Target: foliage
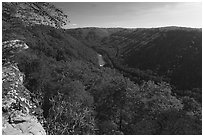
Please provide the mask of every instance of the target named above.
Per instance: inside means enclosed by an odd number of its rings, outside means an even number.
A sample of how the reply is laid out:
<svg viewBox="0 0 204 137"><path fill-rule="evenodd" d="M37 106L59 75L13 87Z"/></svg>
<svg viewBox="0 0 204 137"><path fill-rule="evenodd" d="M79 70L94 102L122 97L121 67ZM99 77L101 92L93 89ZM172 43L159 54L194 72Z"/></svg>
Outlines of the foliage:
<svg viewBox="0 0 204 137"><path fill-rule="evenodd" d="M79 101L76 100L69 96L59 93L58 94L54 96L50 99L52 107L51 107L49 111L49 115L47 119L47 128L48 134L56 135L63 134L61 135L78 134L94 134L95 126L93 114L93 110L91 110L88 106L84 106L83 102ZM81 99L87 99L83 97L82 97Z"/></svg>
<svg viewBox="0 0 204 137"><path fill-rule="evenodd" d="M92 47L97 51L104 56L108 56L107 62L111 61L110 66L113 66L137 83L142 80L148 81L149 80L158 81L162 80L168 82L168 81L179 89L184 90L190 90L194 88L201 88L202 82L201 83L202 61L202 54L201 50L202 40L202 30L200 29L189 28L179 27L164 27L162 28L158 28L144 29L146 28L129 29L91 28L85 28L81 29L67 30L67 32L77 39L83 42ZM153 73L149 72L150 69Z"/></svg>
<svg viewBox="0 0 204 137"><path fill-rule="evenodd" d="M19 63L19 67L26 75L25 86L34 93L42 95L41 103L44 111L43 113L46 120L46 128L48 134L167 134L165 133L174 134L199 134L199 122L196 123L196 119L200 119L199 110L195 115L187 116L191 110L187 110L183 109L183 102L173 95L173 89L169 84L164 82L158 83L152 81L144 82L141 81L142 84L136 84L129 79L125 77L117 70L109 68L100 68L94 64L71 55L67 59L59 60L57 58L53 53L54 50L47 54L46 45L41 45L42 47L29 46L32 48L26 52L19 54L16 59ZM175 127L180 128L177 124L173 127L164 120L159 118L167 113L171 113L176 114L175 120L179 118L180 113L175 113L175 112L183 111L184 121L191 118L192 126L194 123L196 128L190 127L182 129L183 131L174 132ZM54 48L58 49L62 48L66 51L65 47L57 46ZM161 129L161 121L163 121L164 125ZM192 132L188 132L184 130L192 130ZM89 56L89 52L85 55ZM164 129L166 125L168 128ZM45 50L42 52L43 47Z"/></svg>
<svg viewBox="0 0 204 137"><path fill-rule="evenodd" d="M149 70L144 71L139 69L129 68L123 64L119 58L113 59L120 52L116 53L104 46L97 47L96 42L102 41L110 46L112 41L121 44L114 35L124 40L123 44L130 41L121 37L127 36L130 40L135 36L144 40L148 40L148 37L155 33L153 29L144 37L138 32L145 32L146 30L135 31L123 29L109 29L105 30L101 29L94 33L88 33L89 29L86 29L88 36L83 36L87 33L80 33L80 31L70 35L70 31L66 31L48 26L41 25L25 26L18 24L21 20L25 23L29 22L34 16L30 15L32 12L37 13L38 11L33 11L33 5L36 9L40 4L39 10L47 6L48 9L39 13L39 17L52 8L48 4L38 3L3 3L4 9L3 14L7 15L8 9L11 17L18 20L12 20L19 25L17 26L9 22L7 27L5 23L10 21L5 15L5 21L3 25L6 28L14 28L10 31L3 31L3 40L11 40L18 38L25 41L29 47L26 51L17 53L11 58L18 64L19 70L25 74L24 86L32 93L36 103L44 110L37 113L43 114L45 121L45 128L47 133L55 135L64 134L76 135L77 134L115 134L113 135L132 134L201 134L201 106L192 95L192 91L201 94L201 90L197 89L189 90L185 94L176 95L175 93L180 91L166 82L153 71ZM100 67L97 63L97 51L109 52L106 56L112 64L111 67ZM3 59L9 56L9 50L3 50ZM26 22L23 14L30 17ZM19 16L16 16L16 10L19 11ZM25 14L26 9L31 12ZM153 38L159 38L155 34ZM95 49L89 48L95 45ZM134 45L129 43L130 48ZM182 97L188 93L188 96ZM4 85L5 89L8 86ZM49 17L44 19L50 19Z"/></svg>
<svg viewBox="0 0 204 137"><path fill-rule="evenodd" d="M61 28L64 25L66 25L67 19L67 15L64 14L61 10L57 8L53 5L49 3L43 2L3 2L3 6L2 13L3 20L11 22L15 19L19 19L23 24L27 26L28 25L40 24L52 26L57 28Z"/></svg>
<svg viewBox="0 0 204 137"><path fill-rule="evenodd" d="M167 83L163 82L164 83L160 83L157 85L153 83L155 82L150 81L146 83L144 83L141 87L141 92L143 92L142 94L143 102L144 102L146 106L144 107L151 107L151 113L157 113L168 110L173 108L178 110L182 109L183 105L182 105L180 100L179 100L175 97L171 95L171 88Z"/></svg>
<svg viewBox="0 0 204 137"><path fill-rule="evenodd" d="M171 111L167 111L160 114L159 114L157 119L159 126L160 124L159 133L157 134L162 134L167 135L171 134L176 135L186 135L201 134L202 132L201 126L199 126L201 123L201 121L196 117L191 116L187 115L186 115L184 111L180 111L175 110Z"/></svg>

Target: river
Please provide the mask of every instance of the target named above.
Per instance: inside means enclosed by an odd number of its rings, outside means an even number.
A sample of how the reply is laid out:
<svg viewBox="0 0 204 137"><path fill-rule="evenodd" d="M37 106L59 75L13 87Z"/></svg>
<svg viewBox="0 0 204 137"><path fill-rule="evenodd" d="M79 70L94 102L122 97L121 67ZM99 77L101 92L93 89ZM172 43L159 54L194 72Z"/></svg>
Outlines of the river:
<svg viewBox="0 0 204 137"><path fill-rule="evenodd" d="M105 65L105 62L102 55L100 54L97 55L98 59L98 63L100 67L101 65L101 67Z"/></svg>

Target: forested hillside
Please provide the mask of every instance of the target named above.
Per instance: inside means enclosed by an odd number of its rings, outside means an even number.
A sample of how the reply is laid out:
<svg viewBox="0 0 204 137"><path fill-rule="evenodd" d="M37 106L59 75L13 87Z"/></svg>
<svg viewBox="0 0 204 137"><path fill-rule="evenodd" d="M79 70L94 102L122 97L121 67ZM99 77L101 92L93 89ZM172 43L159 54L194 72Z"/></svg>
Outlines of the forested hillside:
<svg viewBox="0 0 204 137"><path fill-rule="evenodd" d="M146 29L135 29L111 28L107 29L101 28L95 28L73 29L67 30L48 24L43 24L35 23L31 25L25 25L24 21L13 13L8 19L7 14L13 11L14 6L10 3L4 5L4 14L2 24L3 26L2 41L10 41L18 39L25 42L29 48L23 51L11 55L7 50L3 50L3 56L2 61L4 67L8 60L15 63L19 69L25 76L23 84L31 93L31 101L38 105L36 110L30 115L36 115L42 124L47 134L54 135L86 135L90 134L101 135L171 135L187 135L202 134L202 130L201 97L199 98L190 91L188 94L178 95L174 93L179 89L176 84L171 86L173 74L165 74L169 71L165 69L165 62L171 61L171 59L161 56L160 52L165 52L164 55L167 56L168 48L178 42L173 35L178 35L183 38L182 43L189 43L192 35L194 44L197 48L183 54L193 53L188 56L189 60L182 54L185 58L187 63L196 60L194 68L198 69L195 73L200 75L201 63L200 65L201 43L200 36L201 30L187 29L179 30L182 33L172 32L168 28ZM102 54L107 65L103 67L99 67L97 55ZM175 51L182 50L185 46L181 45L181 48L176 45L168 55L175 57ZM158 63L153 61L160 57L167 60L157 64L162 66L156 69L154 65ZM160 48L167 39L169 42L163 50ZM151 58L154 64L148 63L141 63ZM201 88L195 82L195 87L192 83L192 88ZM182 71L187 64L184 62L181 67ZM8 116L8 111L4 111L3 114ZM154 58L150 57L153 53L156 54ZM9 94L5 90L4 95ZM156 44L147 45L152 42ZM138 50L137 46L142 46ZM184 69L185 73L189 71ZM159 31L158 35L155 31ZM181 75L179 71L175 71Z"/></svg>
<svg viewBox="0 0 204 137"><path fill-rule="evenodd" d="M198 98L201 94L202 80L202 30L200 29L189 28L179 27L164 27L162 28L153 28L149 29L141 28L136 29L108 28L90 28L67 30L68 33L79 40L96 50L102 53L107 61L107 64L111 65L119 69L134 81L138 82L142 80L149 80L160 81L162 80L170 83L177 89L176 94L184 94L185 90L192 91ZM139 77L139 79L135 77Z"/></svg>

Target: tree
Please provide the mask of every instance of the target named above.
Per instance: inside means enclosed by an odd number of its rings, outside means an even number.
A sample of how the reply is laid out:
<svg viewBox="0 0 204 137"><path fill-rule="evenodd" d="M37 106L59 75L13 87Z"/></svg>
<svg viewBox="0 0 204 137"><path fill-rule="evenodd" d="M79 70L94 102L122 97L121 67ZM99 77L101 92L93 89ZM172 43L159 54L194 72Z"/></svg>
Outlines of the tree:
<svg viewBox="0 0 204 137"><path fill-rule="evenodd" d="M64 83L64 85L61 90L60 88L59 91L61 91L51 97L50 98L51 107L49 110L49 114L47 120L46 126L48 133L49 134L53 134L57 135L62 134L66 135L67 134L94 134L95 130L95 123L93 115L93 109L91 105L92 105L93 101L92 96L89 95L84 89L84 87L81 82L77 81L74 81L69 83Z"/></svg>
<svg viewBox="0 0 204 137"><path fill-rule="evenodd" d="M57 28L61 28L62 26L66 25L68 18L68 16L67 15L63 13L63 11L57 8L53 5L49 3L43 2L5 2L1 5L3 5L2 12L2 17L3 21L7 22L11 22L11 23L18 19L19 20L26 26L28 26L36 24L40 24L52 26Z"/></svg>
<svg viewBox="0 0 204 137"><path fill-rule="evenodd" d="M168 110L173 109L179 110L182 109L183 105L182 105L181 101L174 96L172 94L171 87L168 83L162 82L158 84L156 84L152 81L149 81L144 83L141 85L140 94L141 92L142 102L146 103L145 104L145 107L150 110L150 113L155 114L153 113L157 113Z"/></svg>
<svg viewBox="0 0 204 137"><path fill-rule="evenodd" d="M145 82L140 86L136 86L138 85L131 83L132 82L127 82L127 97L127 101L128 105L125 106L127 107L126 111L129 115L128 118L126 113L126 115L125 122L128 124L123 124L123 133L126 134L158 134L160 129L160 125L159 124L158 119L161 113L167 112L172 112L173 110L177 111L181 110L183 106L181 101L176 98L175 96L171 95L171 88L169 84L163 82L161 83L156 84L152 81ZM165 125L165 120L164 120L163 119L159 121L164 121L164 125ZM161 127L163 128L163 122Z"/></svg>

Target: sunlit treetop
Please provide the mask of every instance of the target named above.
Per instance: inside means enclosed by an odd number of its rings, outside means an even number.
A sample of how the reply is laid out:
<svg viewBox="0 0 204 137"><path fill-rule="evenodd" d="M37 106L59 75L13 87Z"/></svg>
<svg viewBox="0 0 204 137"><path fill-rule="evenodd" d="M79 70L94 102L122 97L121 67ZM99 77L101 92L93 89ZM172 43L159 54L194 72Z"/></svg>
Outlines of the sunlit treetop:
<svg viewBox="0 0 204 137"><path fill-rule="evenodd" d="M56 28L60 28L64 26L68 21L68 17L67 15L63 13L63 11L57 8L53 5L49 3L43 2L5 2L1 5L3 5L2 12L2 16L3 20L8 20L12 21L12 19L16 18L21 20L25 26L35 25L36 24L40 24L52 26Z"/></svg>

